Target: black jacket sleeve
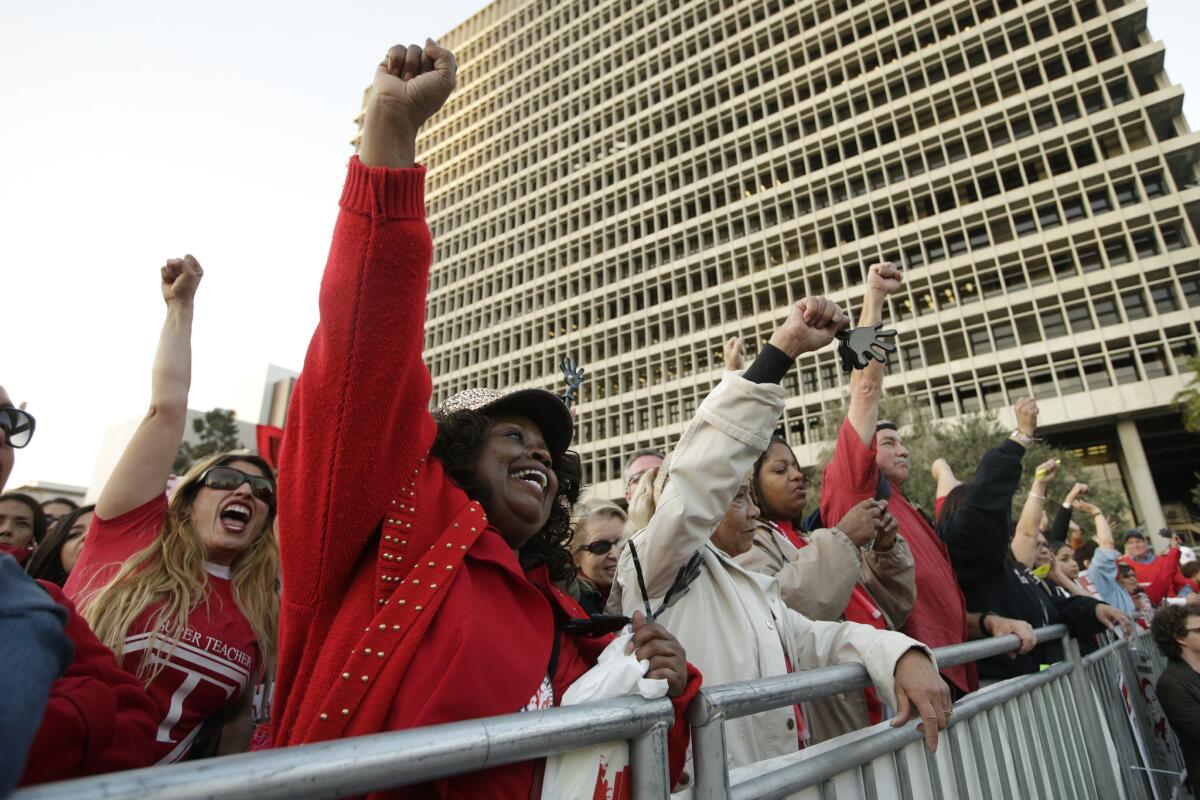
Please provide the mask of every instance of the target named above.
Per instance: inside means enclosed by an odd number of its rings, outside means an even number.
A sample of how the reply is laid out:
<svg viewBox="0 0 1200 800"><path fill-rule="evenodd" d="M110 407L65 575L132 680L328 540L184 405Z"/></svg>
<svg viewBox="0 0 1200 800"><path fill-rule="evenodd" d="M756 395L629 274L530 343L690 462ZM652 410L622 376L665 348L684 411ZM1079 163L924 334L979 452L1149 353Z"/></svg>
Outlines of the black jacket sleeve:
<svg viewBox="0 0 1200 800"><path fill-rule="evenodd" d="M984 454L972 480L967 486L964 504L941 525L940 533L949 551L953 567L960 584L990 573L1007 558L1011 531L1011 507L1013 495L1019 485L1024 447L1011 440L1007 440Z"/></svg>
<svg viewBox="0 0 1200 800"><path fill-rule="evenodd" d="M1053 594L1052 601L1056 607L1059 619L1066 624L1072 637L1078 640L1087 640L1105 631L1105 627L1096 617L1096 606L1101 603L1097 599L1075 595L1065 598Z"/></svg>
<svg viewBox="0 0 1200 800"><path fill-rule="evenodd" d="M1048 542L1065 542L1067 539L1072 513L1071 509L1063 507L1060 503L1058 510L1046 535Z"/></svg>

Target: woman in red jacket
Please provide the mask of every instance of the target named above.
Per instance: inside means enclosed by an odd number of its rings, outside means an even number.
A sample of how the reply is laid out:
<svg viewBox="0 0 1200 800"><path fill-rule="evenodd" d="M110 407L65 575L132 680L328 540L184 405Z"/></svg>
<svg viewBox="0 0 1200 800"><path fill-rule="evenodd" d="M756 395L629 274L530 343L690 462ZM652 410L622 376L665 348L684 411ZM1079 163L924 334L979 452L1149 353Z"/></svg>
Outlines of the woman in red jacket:
<svg viewBox="0 0 1200 800"><path fill-rule="evenodd" d="M430 41L424 46L394 47L378 69L366 112L360 156L352 159L320 293L320 319L291 402L281 457L280 522L283 580L279 664L273 736L278 746L503 714L556 704L567 687L593 665L606 640L567 635L562 625L583 610L553 584L571 569L567 540L570 504L578 493L578 473L568 448L571 420L561 401L542 389L511 393L471 389L444 402L436 419L430 414L431 378L422 359L425 303L432 249L423 201L424 167L414 164L416 131L445 102L455 83L454 55ZM681 769L687 729L679 714L700 681L687 668L679 645L658 626L635 621L637 655L650 661L649 676L667 679L678 716L671 737L673 776ZM516 764L395 792L388 796L526 798L538 795L542 761Z"/></svg>

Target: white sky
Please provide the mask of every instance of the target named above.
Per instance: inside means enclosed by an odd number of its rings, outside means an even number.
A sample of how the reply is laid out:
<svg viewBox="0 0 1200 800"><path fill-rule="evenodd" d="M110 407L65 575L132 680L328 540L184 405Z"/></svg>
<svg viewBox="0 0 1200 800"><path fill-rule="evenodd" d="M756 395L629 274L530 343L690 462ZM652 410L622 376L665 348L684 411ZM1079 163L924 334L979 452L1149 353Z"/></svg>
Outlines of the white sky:
<svg viewBox="0 0 1200 800"><path fill-rule="evenodd" d="M0 362L0 383L36 416L39 428L31 445L18 453L9 487L35 480L87 485L104 428L143 412L149 397L149 368L163 312L156 272L166 258L191 252L207 269L197 302L191 408L234 405L239 383L269 362L299 370L316 318L317 293L363 88L388 45L446 33L485 4L481 0L297 2L80 2L0 2L0 314L5 352ZM1200 23L1197 0L1150 0L1149 30L1167 45L1166 69L1171 82L1193 88L1184 108L1193 128L1200 123L1200 54L1192 41Z"/></svg>

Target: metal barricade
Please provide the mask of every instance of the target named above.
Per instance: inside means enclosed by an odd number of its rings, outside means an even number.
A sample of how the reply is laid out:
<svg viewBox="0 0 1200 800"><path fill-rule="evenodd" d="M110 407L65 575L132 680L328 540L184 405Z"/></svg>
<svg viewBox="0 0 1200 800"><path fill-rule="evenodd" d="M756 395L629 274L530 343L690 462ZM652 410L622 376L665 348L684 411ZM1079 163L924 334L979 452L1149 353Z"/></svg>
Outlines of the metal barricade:
<svg viewBox="0 0 1200 800"><path fill-rule="evenodd" d="M1102 800L1165 800L1179 783L1183 761L1172 733L1155 748L1151 704L1143 696L1164 666L1146 635L1109 643L1084 658L1062 624L1036 630L1040 642L1063 638L1067 659L1038 673L992 685L959 701L936 754L927 754L915 720L895 729L884 723L781 757L731 770L726 765L724 721L868 686L868 674L860 665L843 665L703 689L687 712L692 731L694 782L680 796L706 800L717 798L925 798L1001 800L1005 798L1098 798ZM502 716L126 772L35 787L14 793L15 800L147 798L249 800L335 798L430 781L622 739L629 740L634 800L662 800L668 796L666 734L674 719L671 702L625 698L603 703ZM960 644L934 651L943 667L1012 652L1020 645L1015 635Z"/></svg>
<svg viewBox="0 0 1200 800"><path fill-rule="evenodd" d="M574 750L586 746L628 738L634 798L665 798L668 792L666 735L675 718L672 704L666 699L651 701L631 697L595 704L564 707L223 757L43 785L15 792L13 800L202 800L219 796L223 800L313 800L344 797L424 782Z"/></svg>
<svg viewBox="0 0 1200 800"><path fill-rule="evenodd" d="M1143 631L1133 638L1111 641L1082 659L1082 667L1087 676L1092 695L1089 700L1105 719L1104 733L1120 768L1120 778L1126 794L1132 800L1170 798L1182 782L1184 763L1177 739L1163 720L1153 687L1166 662L1152 642L1148 632Z"/></svg>

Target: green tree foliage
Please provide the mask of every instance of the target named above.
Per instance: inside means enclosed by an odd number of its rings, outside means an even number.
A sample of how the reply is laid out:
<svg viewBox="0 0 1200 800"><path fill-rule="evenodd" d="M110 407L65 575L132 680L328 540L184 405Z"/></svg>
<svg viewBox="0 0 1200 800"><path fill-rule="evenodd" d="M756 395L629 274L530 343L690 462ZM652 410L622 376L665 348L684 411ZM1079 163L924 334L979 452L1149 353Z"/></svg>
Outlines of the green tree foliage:
<svg viewBox="0 0 1200 800"><path fill-rule="evenodd" d="M886 398L882 404L880 418L894 421L900 426L905 446L909 451L910 473L903 490L906 496L933 517L936 484L929 469L935 459L944 458L951 465L957 478L965 483L971 480L984 453L1003 442L1010 431L1003 427L994 414L980 413L962 416L946 424L936 425L913 414L903 398ZM1019 516L1038 465L1052 458L1060 459L1060 467L1049 485L1046 508L1051 515L1076 481L1087 482L1087 474L1080 459L1045 442L1038 442L1028 450L1023 460L1024 470L1020 487L1014 495L1013 519ZM1098 505L1110 517L1118 517L1126 511L1126 500L1121 494L1101 487L1093 487L1087 498ZM810 472L806 514L816 508L819 502L823 467L833 457L832 443L822 452L819 466ZM834 419L826 420L824 438L832 442L843 418L839 410ZM1075 519L1088 537L1095 533L1091 519L1080 513Z"/></svg>
<svg viewBox="0 0 1200 800"><path fill-rule="evenodd" d="M1185 389L1176 395L1175 401L1179 403L1185 429L1191 432L1200 433L1200 356L1194 356L1187 359L1185 368L1193 373Z"/></svg>
<svg viewBox="0 0 1200 800"><path fill-rule="evenodd" d="M1185 389L1177 394L1174 399L1179 404L1185 430L1195 433L1200 433L1200 356L1194 356L1187 359L1185 363L1185 368L1193 373ZM1200 507L1200 471L1195 474L1197 484L1192 491L1192 501Z"/></svg>
<svg viewBox="0 0 1200 800"><path fill-rule="evenodd" d="M241 446L234 411L216 408L193 420L193 430L198 439L198 443L182 442L180 446L172 469L175 474L182 474L198 461L213 454L237 449Z"/></svg>

